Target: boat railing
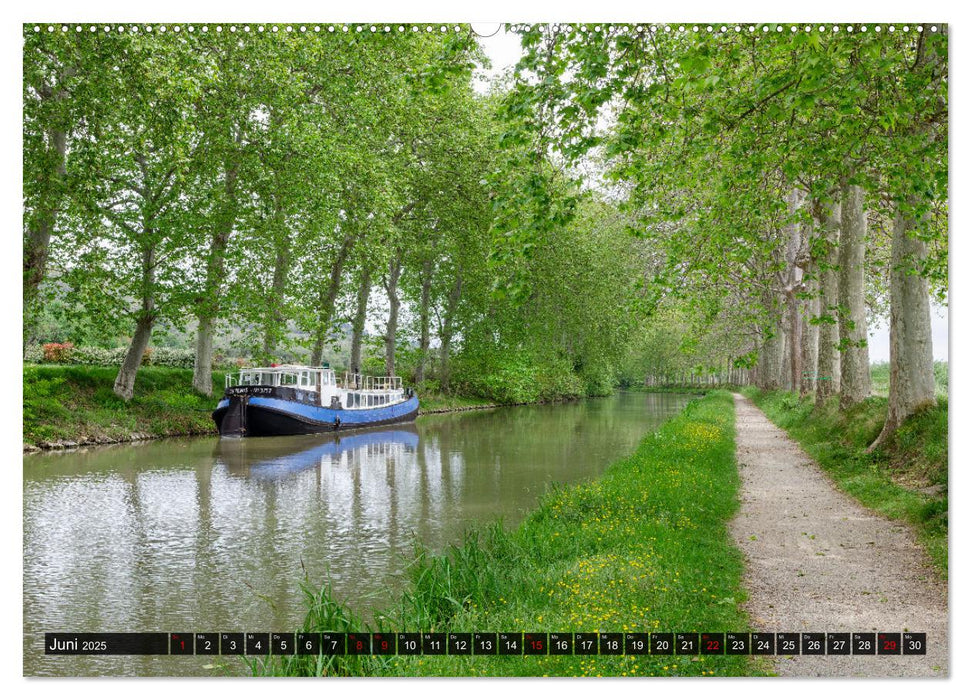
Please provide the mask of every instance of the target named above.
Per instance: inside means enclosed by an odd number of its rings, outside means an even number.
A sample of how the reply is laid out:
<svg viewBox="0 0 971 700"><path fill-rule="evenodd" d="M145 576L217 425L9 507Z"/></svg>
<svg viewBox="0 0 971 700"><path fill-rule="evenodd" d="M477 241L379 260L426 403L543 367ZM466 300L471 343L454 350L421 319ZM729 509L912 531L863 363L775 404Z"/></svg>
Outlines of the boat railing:
<svg viewBox="0 0 971 700"><path fill-rule="evenodd" d="M318 383L318 373L324 384L334 385L334 371L328 368L300 367L291 366L283 368L257 368L243 369L236 373L230 373L225 376L225 388L260 385L310 388L315 389Z"/></svg>
<svg viewBox="0 0 971 700"><path fill-rule="evenodd" d="M402 389L402 381L401 377L395 376L375 377L353 373L345 373L344 378L344 384L345 388L359 391L394 391Z"/></svg>

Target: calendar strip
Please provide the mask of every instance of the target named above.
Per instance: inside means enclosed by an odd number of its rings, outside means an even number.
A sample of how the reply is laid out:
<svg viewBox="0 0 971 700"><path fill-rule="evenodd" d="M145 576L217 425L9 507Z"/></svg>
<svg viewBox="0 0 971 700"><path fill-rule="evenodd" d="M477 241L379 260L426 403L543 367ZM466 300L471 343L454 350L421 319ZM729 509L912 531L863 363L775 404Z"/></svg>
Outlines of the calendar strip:
<svg viewBox="0 0 971 700"><path fill-rule="evenodd" d="M584 632L310 632L174 633L45 633L45 655L236 655L259 656L315 655L534 656L559 655L708 655L793 656L797 655L864 656L926 655L926 633L910 632L780 632L654 633Z"/></svg>

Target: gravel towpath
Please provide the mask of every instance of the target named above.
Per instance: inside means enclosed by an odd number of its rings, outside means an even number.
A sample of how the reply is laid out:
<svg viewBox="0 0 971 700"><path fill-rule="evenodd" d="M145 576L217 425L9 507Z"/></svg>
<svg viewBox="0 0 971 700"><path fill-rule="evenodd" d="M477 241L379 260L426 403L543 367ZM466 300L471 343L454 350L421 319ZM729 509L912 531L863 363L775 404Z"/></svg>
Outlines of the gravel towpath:
<svg viewBox="0 0 971 700"><path fill-rule="evenodd" d="M947 677L948 673L948 637L947 586L931 567L909 528L867 510L835 487L814 461L748 399L735 394L737 448L736 453L742 482L740 511L732 523L732 533L746 560L745 584L750 596L746 606L755 631L780 632L927 632L927 656L774 656L776 671L785 676Z"/></svg>

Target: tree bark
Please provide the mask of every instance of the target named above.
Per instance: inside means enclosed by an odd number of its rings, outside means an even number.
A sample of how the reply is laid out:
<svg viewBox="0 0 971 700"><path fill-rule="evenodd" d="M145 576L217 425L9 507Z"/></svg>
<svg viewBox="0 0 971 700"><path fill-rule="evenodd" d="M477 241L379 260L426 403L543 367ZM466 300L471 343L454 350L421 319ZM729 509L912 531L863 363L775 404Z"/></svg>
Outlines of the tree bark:
<svg viewBox="0 0 971 700"><path fill-rule="evenodd" d="M193 386L194 390L206 396L212 396L213 391L212 374L213 341L215 321L213 316L199 314L196 338L196 347L193 372Z"/></svg>
<svg viewBox="0 0 971 700"><path fill-rule="evenodd" d="M820 291L819 302L818 347L818 361L816 389L816 404L821 405L828 397L840 393L840 362L841 358L838 313L839 295L838 272L841 207L838 201L828 211L821 206L816 208L823 239L821 244L823 251L818 262Z"/></svg>
<svg viewBox="0 0 971 700"><path fill-rule="evenodd" d="M818 347L819 325L807 322L807 319L816 319L819 314L819 293L815 267L811 261L806 271L807 277L805 284L805 291L810 297L803 302L803 309L798 319L801 325L802 351L801 349L802 374L800 386L800 394L803 398L814 394L817 381L818 367Z"/></svg>
<svg viewBox="0 0 971 700"><path fill-rule="evenodd" d="M890 437L910 415L923 408L936 404L931 327L930 304L927 281L920 272L927 253L927 243L914 234L917 227L916 221L898 208L894 221L890 273L890 380L887 418L880 434L869 449L875 449ZM913 206L915 201L911 200L908 205Z"/></svg>
<svg viewBox="0 0 971 700"><path fill-rule="evenodd" d="M797 188L793 188L787 197L787 206L790 220L787 225L788 237L786 249L786 266L785 297L787 316L785 323L786 329L786 341L787 373L786 388L793 391L800 391L802 376L802 330L803 326L800 314L800 305L798 296L803 290L803 269L801 265L805 244L802 224L795 218L802 205L803 199L802 192Z"/></svg>
<svg viewBox="0 0 971 700"><path fill-rule="evenodd" d="M419 353L415 376L416 383L424 381L426 364L430 345L430 304L433 264L433 260L429 258L423 262L421 274L421 290L419 310Z"/></svg>
<svg viewBox="0 0 971 700"><path fill-rule="evenodd" d="M403 250L399 248L394 259L391 264L385 283L385 287L389 301L389 313L385 337L385 368L387 376L393 376L395 372L396 335L400 302L398 295L398 285L403 263Z"/></svg>
<svg viewBox="0 0 971 700"><path fill-rule="evenodd" d="M350 362L351 373L360 373L362 360L363 337L365 329L367 310L371 289L371 271L366 265L362 270L362 275L358 290L355 315L352 326L352 338Z"/></svg>
<svg viewBox="0 0 971 700"><path fill-rule="evenodd" d="M784 312L779 306L778 294L767 288L762 291L762 305L768 316L766 323L760 328L761 338L758 361L756 368L757 386L764 391L773 391L782 388L788 375L785 369L785 343Z"/></svg>
<svg viewBox="0 0 971 700"><path fill-rule="evenodd" d="M842 347L840 408L845 410L870 396L871 386L867 336L867 324L864 291L864 262L867 225L863 190L861 186L843 183L841 198L841 237L839 249L839 299L840 313L839 331Z"/></svg>
<svg viewBox="0 0 971 700"><path fill-rule="evenodd" d="M782 328L781 318L777 317L764 332L757 370L758 386L762 391L774 391L783 387L783 378L786 374L784 370L785 336Z"/></svg>
<svg viewBox="0 0 971 700"><path fill-rule="evenodd" d="M155 318L155 246L149 246L143 250L142 273L142 302L136 325L136 329L114 384L114 393L126 401L133 397L135 380L145 352L151 339Z"/></svg>

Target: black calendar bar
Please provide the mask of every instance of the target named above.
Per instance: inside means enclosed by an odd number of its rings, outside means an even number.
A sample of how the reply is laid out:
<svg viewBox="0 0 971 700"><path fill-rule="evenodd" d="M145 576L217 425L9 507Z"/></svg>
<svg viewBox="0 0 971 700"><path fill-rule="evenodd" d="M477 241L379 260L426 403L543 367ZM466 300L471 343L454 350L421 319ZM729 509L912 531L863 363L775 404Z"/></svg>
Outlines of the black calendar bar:
<svg viewBox="0 0 971 700"><path fill-rule="evenodd" d="M253 655L257 656L326 655L501 655L505 656L588 655L815 655L826 656L853 655L887 656L896 655L926 655L926 633L908 632L807 633L735 632L676 633L556 632L399 633L395 632L284 632L214 633L173 632L169 633L44 633L46 655Z"/></svg>
<svg viewBox="0 0 971 700"><path fill-rule="evenodd" d="M46 655L169 655L169 633L45 633L44 646ZM192 635L187 635L190 644Z"/></svg>

